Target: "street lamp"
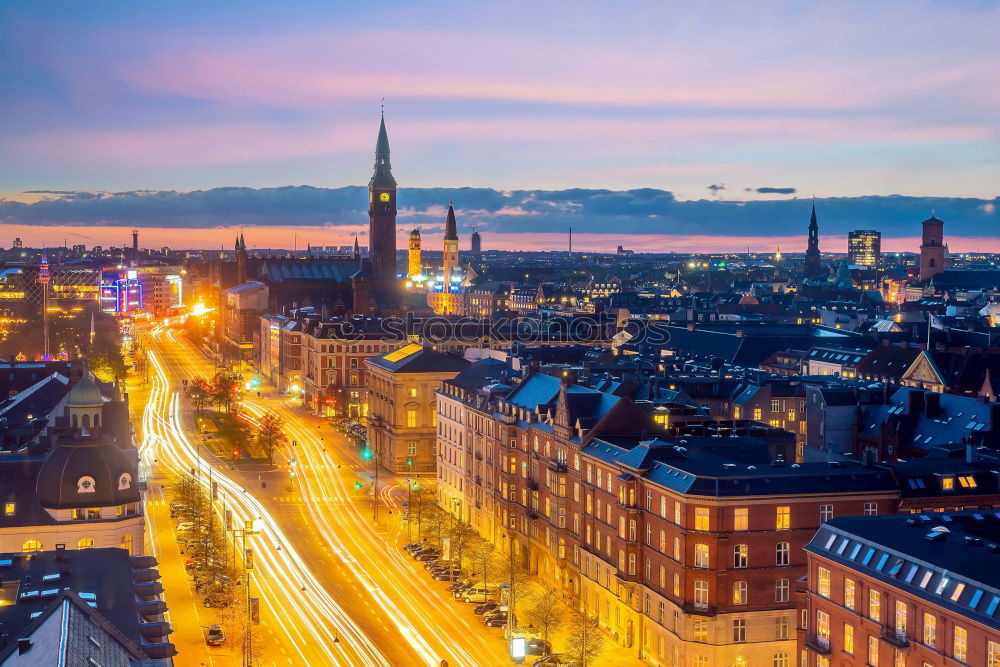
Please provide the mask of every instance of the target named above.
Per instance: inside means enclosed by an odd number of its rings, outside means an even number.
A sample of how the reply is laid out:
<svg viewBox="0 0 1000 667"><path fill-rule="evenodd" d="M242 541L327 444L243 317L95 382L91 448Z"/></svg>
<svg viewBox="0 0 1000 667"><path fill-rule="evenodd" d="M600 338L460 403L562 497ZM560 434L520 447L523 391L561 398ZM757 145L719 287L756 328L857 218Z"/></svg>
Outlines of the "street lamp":
<svg viewBox="0 0 1000 667"><path fill-rule="evenodd" d="M407 542L408 544L412 542L412 530L411 532L412 518L411 491L412 486L410 477L406 477L407 491Z"/></svg>
<svg viewBox="0 0 1000 667"><path fill-rule="evenodd" d="M263 530L263 519L253 519L244 521L244 528L240 529L234 528L234 552L237 535L241 536L244 555L243 563L244 567L246 592L245 597L247 608L246 631L246 639L244 645L244 664L248 667L252 667L253 661L253 639L252 626L254 619L253 609L255 599L250 597L250 574L253 568L253 551L246 546L247 537L257 535Z"/></svg>

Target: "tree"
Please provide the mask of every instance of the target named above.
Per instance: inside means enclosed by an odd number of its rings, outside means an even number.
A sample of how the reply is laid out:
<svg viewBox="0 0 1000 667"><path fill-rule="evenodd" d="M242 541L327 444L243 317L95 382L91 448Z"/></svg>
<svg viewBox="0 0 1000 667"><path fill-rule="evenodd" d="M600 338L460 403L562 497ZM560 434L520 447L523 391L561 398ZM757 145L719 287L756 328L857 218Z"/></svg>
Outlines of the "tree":
<svg viewBox="0 0 1000 667"><path fill-rule="evenodd" d="M418 537L420 536L423 525L426 519L426 514L427 508L432 506L434 495L434 490L432 486L428 484L417 485L415 482L410 494L408 513L410 520L415 522L418 530Z"/></svg>
<svg viewBox="0 0 1000 667"><path fill-rule="evenodd" d="M531 596L529 605L525 613L525 620L532 625L541 633L543 641L548 641L550 631L558 630L564 621L565 610L559 596L559 590L551 586Z"/></svg>
<svg viewBox="0 0 1000 667"><path fill-rule="evenodd" d="M201 413L212 397L212 389L207 381L201 377L196 377L191 381L188 393L191 401L196 413Z"/></svg>
<svg viewBox="0 0 1000 667"><path fill-rule="evenodd" d="M481 577L483 585L488 588L490 583L495 582L497 572L498 560L494 545L486 540L480 539L473 541L468 550L468 557L470 565L470 574L473 579Z"/></svg>
<svg viewBox="0 0 1000 667"><path fill-rule="evenodd" d="M261 417L258 422L258 429L256 440L258 445L268 458L268 463L273 465L273 450L288 441L282 429L284 424L282 419L274 413L268 412Z"/></svg>
<svg viewBox="0 0 1000 667"><path fill-rule="evenodd" d="M448 514L435 504L429 504L423 510L421 518L425 525L423 532L428 533L434 537L438 546L440 547L445 529L449 520Z"/></svg>
<svg viewBox="0 0 1000 667"><path fill-rule="evenodd" d="M466 554L469 543L473 540L476 535L472 528L466 523L461 520L456 518L450 528L449 533L451 540L453 560L460 568L463 564L463 561Z"/></svg>
<svg viewBox="0 0 1000 667"><path fill-rule="evenodd" d="M604 635L600 632L598 616L589 616L584 609L583 613L574 611L570 621L570 630L564 651L571 661L585 667L601 653L604 641Z"/></svg>
<svg viewBox="0 0 1000 667"><path fill-rule="evenodd" d="M212 383L212 398L218 409L223 409L227 413L233 412L236 404L237 385L235 376L227 372L219 372L214 377Z"/></svg>
<svg viewBox="0 0 1000 667"><path fill-rule="evenodd" d="M516 613L518 605L525 597L529 591L529 586L531 578L527 570L517 556L518 555L513 547L518 543L514 540L510 540L509 548L506 558L504 577L504 582L508 587L508 606Z"/></svg>

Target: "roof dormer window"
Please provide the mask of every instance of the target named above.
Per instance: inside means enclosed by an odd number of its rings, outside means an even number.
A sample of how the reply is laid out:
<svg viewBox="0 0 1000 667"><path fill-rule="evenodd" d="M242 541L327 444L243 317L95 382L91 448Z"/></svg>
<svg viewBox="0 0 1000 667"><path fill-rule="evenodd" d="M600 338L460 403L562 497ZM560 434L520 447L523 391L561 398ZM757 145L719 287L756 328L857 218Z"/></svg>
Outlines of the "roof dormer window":
<svg viewBox="0 0 1000 667"><path fill-rule="evenodd" d="M940 482L940 487L942 492L953 492L955 489L955 475L943 475L939 476Z"/></svg>

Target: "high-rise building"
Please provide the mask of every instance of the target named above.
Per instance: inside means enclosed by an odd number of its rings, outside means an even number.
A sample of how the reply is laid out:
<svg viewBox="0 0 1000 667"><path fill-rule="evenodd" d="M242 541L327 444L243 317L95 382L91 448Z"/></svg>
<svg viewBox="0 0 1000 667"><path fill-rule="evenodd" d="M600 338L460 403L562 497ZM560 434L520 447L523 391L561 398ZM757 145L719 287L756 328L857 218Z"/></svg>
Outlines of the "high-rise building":
<svg viewBox="0 0 1000 667"><path fill-rule="evenodd" d="M13 249L22 249L23 247L23 243L21 238L20 237L16 237L13 242L13 246L12 244Z"/></svg>
<svg viewBox="0 0 1000 667"><path fill-rule="evenodd" d="M848 240L848 260L850 265L877 266L880 260L880 252L881 232L873 230L857 230L849 232Z"/></svg>
<svg viewBox="0 0 1000 667"><path fill-rule="evenodd" d="M805 277L810 278L814 278L822 275L823 271L821 266L818 233L818 224L814 200L808 228L807 248L805 253L804 272Z"/></svg>
<svg viewBox="0 0 1000 667"><path fill-rule="evenodd" d="M933 215L922 223L922 243L920 249L920 266L919 277L921 281L927 280L945 268L945 248L943 242L943 221Z"/></svg>
<svg viewBox="0 0 1000 667"><path fill-rule="evenodd" d="M419 229L413 229L410 233L409 237L408 256L408 264L407 277L411 280L422 273L421 241L421 237Z"/></svg>
<svg viewBox="0 0 1000 667"><path fill-rule="evenodd" d="M369 185L369 214L370 218L369 241L369 252L372 284L377 301L386 301L386 297L394 290L396 279L396 206L397 184L391 172L389 144L383 115L381 119L377 142L374 169Z"/></svg>
<svg viewBox="0 0 1000 667"><path fill-rule="evenodd" d="M481 264L482 260L481 235L478 230L474 230L471 235L471 260L473 264Z"/></svg>
<svg viewBox="0 0 1000 667"><path fill-rule="evenodd" d="M236 274L236 284L241 285L247 281L246 252L246 247L242 230L237 238L235 246Z"/></svg>

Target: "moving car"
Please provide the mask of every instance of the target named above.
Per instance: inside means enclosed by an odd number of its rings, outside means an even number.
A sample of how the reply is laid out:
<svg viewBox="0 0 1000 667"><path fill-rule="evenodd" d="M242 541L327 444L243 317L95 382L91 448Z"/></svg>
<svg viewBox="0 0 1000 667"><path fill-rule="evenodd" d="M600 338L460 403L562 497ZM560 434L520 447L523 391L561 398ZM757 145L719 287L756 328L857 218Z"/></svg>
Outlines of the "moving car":
<svg viewBox="0 0 1000 667"><path fill-rule="evenodd" d="M205 640L208 645L213 646L220 646L224 644L226 640L225 634L219 624L209 625L205 632Z"/></svg>

